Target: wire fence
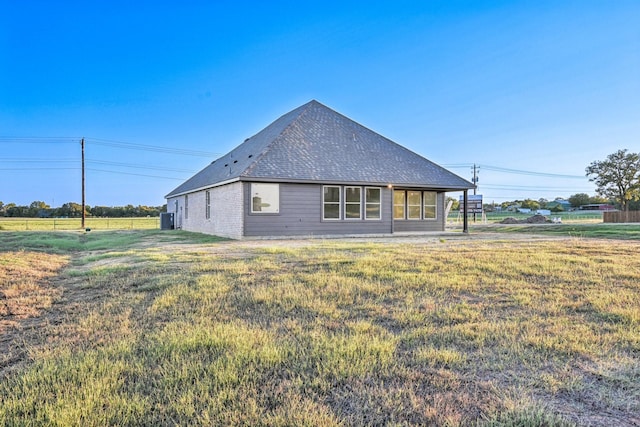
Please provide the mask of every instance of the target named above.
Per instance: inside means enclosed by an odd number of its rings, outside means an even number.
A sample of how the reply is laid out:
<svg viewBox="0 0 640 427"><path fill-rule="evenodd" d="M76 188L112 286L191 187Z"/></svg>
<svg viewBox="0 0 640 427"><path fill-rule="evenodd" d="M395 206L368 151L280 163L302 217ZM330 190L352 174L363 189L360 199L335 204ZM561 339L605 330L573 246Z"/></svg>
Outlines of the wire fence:
<svg viewBox="0 0 640 427"><path fill-rule="evenodd" d="M82 220L79 218L0 218L0 230L11 231L28 231L33 230L44 231L67 230L78 230L82 229ZM85 223L85 229L99 230L138 229L160 229L160 217L144 217L142 218L86 218Z"/></svg>

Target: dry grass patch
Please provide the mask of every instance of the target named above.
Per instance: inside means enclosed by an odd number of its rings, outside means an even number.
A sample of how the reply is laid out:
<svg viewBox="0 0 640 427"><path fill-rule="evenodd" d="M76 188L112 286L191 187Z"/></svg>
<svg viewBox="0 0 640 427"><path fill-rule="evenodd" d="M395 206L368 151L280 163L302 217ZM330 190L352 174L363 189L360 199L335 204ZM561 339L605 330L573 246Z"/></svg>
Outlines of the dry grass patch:
<svg viewBox="0 0 640 427"><path fill-rule="evenodd" d="M0 386L0 424L19 424L32 419L45 424L252 425L360 425L522 426L609 425L632 426L640 423L640 271L640 246L636 242L572 240L526 242L467 241L406 244L398 243L311 242L291 248L234 243L217 246L186 247L165 258L160 244L154 248L117 248L123 257L104 254L78 255L80 262L66 278L65 292L101 296L69 311L66 323L48 326L39 340L31 343L32 363L8 376Z"/></svg>
<svg viewBox="0 0 640 427"><path fill-rule="evenodd" d="M59 297L61 290L51 285L50 280L60 269L68 263L68 257L31 252L21 251L17 252L0 252L0 334L6 333L7 327L16 326L19 320L36 317L45 309L49 308L54 300Z"/></svg>

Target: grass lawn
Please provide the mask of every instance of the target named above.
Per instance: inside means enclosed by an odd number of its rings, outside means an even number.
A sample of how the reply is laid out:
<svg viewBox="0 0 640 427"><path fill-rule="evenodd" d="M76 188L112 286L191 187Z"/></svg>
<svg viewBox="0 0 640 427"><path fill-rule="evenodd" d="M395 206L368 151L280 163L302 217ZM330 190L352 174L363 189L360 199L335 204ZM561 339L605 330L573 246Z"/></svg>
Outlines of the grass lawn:
<svg viewBox="0 0 640 427"><path fill-rule="evenodd" d="M301 426L384 425L501 426L639 425L640 416L640 242L608 235L608 240L574 236L568 239L550 239L470 238L414 239L409 243L393 239L375 243L362 240L321 240L237 242L178 231L60 232L0 232L0 425L228 425Z"/></svg>
<svg viewBox="0 0 640 427"><path fill-rule="evenodd" d="M640 240L640 224L622 224L616 223L602 224L590 224L581 223L577 224L545 224L527 225L523 224L509 225L496 224L488 225L471 225L470 229L472 233L493 232L508 233L531 234L540 234L571 237L578 238L596 238L622 240Z"/></svg>

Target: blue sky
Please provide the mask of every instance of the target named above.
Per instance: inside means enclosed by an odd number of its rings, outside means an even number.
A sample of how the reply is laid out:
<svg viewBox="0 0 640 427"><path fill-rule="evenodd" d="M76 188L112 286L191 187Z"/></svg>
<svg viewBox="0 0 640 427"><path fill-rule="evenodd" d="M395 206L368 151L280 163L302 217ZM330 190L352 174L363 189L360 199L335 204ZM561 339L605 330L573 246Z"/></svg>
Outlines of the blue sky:
<svg viewBox="0 0 640 427"><path fill-rule="evenodd" d="M283 114L314 99L470 180L472 164L480 165L479 190L486 202L543 197L548 199L580 193L595 194L595 188L584 175L585 167L619 149L640 150L640 2L636 0L524 1L326 1L320 2L174 1L0 1L0 201L27 204L39 199L53 206L81 201L80 138L86 137L86 202L90 205L162 205L164 195L217 157L224 154Z"/></svg>

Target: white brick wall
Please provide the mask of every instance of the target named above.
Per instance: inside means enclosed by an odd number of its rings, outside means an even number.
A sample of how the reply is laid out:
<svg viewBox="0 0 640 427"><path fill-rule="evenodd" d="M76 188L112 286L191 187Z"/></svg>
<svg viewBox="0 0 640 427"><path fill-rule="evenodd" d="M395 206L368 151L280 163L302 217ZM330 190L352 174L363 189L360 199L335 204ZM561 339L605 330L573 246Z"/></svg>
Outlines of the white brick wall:
<svg viewBox="0 0 640 427"><path fill-rule="evenodd" d="M169 199L167 207L168 212L174 212L174 222L176 227L180 227L184 230L198 232L236 239L241 239L243 235L243 220L244 216L243 207L243 185L240 181L210 189L210 218L206 219L206 191L202 191L188 194L188 215L185 215L185 196ZM178 200L178 212L175 211L175 200Z"/></svg>

